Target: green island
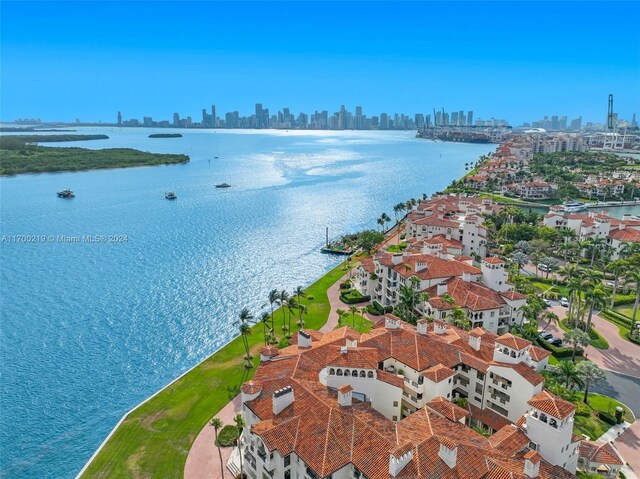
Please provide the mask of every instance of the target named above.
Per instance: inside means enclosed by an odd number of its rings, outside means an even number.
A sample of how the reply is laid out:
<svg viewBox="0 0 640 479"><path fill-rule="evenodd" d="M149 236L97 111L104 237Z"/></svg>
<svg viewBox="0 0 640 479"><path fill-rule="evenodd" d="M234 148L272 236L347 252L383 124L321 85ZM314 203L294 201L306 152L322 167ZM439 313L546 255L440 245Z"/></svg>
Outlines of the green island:
<svg viewBox="0 0 640 479"><path fill-rule="evenodd" d="M159 134L151 134L147 137L149 138L181 138L183 135L179 133L163 133Z"/></svg>
<svg viewBox="0 0 640 479"><path fill-rule="evenodd" d="M189 159L188 155L176 154L161 154L145 152L133 149L121 148L95 150L75 147L46 147L33 144L33 142L62 141L72 141L109 138L105 135L22 135L0 137L0 175L7 176L28 173L35 173L90 170L187 163Z"/></svg>
<svg viewBox="0 0 640 479"><path fill-rule="evenodd" d="M241 384L252 377L259 362L258 350L266 343L263 323L257 323L245 337L253 357L253 368L247 369L243 358L245 350L242 336L237 337L127 416L96 456L81 477L85 478L120 477L182 477L187 456L193 441L207 422L238 394ZM300 302L306 309L304 328L318 329L326 323L330 310L327 289L347 273L344 262L304 290L305 295L300 297ZM370 327L370 323L359 315L352 316L349 312L344 318L344 325L356 324L364 330ZM281 314L280 308L274 311L276 322ZM297 331L300 327L292 323L290 333Z"/></svg>

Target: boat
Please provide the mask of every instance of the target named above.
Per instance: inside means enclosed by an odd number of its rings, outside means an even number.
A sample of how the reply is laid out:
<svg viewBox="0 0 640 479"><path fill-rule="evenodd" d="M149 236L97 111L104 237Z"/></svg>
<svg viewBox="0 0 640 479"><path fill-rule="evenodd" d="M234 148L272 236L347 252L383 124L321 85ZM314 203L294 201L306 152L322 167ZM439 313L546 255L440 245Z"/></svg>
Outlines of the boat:
<svg viewBox="0 0 640 479"><path fill-rule="evenodd" d="M72 190L68 189L63 189L65 190L59 191L57 192L57 196L60 198L64 198L66 199L75 197L75 195Z"/></svg>
<svg viewBox="0 0 640 479"><path fill-rule="evenodd" d="M564 203L563 208L565 212L575 212L584 211L588 208L586 204L578 201L573 200L569 200Z"/></svg>
<svg viewBox="0 0 640 479"><path fill-rule="evenodd" d="M177 195L173 192L166 192L165 194L165 198L169 200L173 200L177 199Z"/></svg>
<svg viewBox="0 0 640 479"><path fill-rule="evenodd" d="M228 188L233 186L227 183L223 183L221 184L216 184L215 187L218 188Z"/></svg>

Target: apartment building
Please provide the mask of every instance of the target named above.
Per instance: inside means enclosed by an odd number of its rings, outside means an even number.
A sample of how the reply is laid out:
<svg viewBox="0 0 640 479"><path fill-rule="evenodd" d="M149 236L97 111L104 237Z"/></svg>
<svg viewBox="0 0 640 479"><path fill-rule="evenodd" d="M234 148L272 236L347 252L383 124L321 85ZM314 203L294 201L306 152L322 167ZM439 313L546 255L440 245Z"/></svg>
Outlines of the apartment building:
<svg viewBox="0 0 640 479"><path fill-rule="evenodd" d="M549 354L527 341L509 334L498 336L480 329L468 333L439 321L412 326L388 314L368 333L361 334L344 327L325 334L313 331L302 331L294 336L292 345L263 360L252 380L242 386L243 413L247 424L240 439L245 473L253 479L272 478L300 479L395 478L456 478L475 479L495 477L572 478L578 458L579 440L572 435L574 406L544 390L539 372L546 366ZM489 427L494 434L487 438L470 429L470 425ZM468 397L468 403L452 403L455 397Z"/></svg>

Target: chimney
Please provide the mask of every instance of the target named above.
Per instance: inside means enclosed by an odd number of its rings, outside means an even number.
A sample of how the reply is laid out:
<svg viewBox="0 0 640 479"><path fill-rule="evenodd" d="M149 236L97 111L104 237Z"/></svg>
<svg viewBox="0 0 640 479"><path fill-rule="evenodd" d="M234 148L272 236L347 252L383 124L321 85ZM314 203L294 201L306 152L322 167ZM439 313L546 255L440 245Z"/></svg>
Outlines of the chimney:
<svg viewBox="0 0 640 479"><path fill-rule="evenodd" d="M447 283L443 282L437 285L437 290L436 292L437 296L441 296L446 293L447 293L448 287L447 288Z"/></svg>
<svg viewBox="0 0 640 479"><path fill-rule="evenodd" d="M401 253L396 253L392 255L392 263L395 265L397 265L401 263L403 259L403 254Z"/></svg>
<svg viewBox="0 0 640 479"><path fill-rule="evenodd" d="M462 275L462 278L464 282L471 282L471 273L465 271Z"/></svg>
<svg viewBox="0 0 640 479"><path fill-rule="evenodd" d="M303 330L298 331L298 338L297 343L300 348L306 348L311 347L312 343L312 339L310 334Z"/></svg>
<svg viewBox="0 0 640 479"><path fill-rule="evenodd" d="M294 392L291 386L287 386L283 388L278 390L273 393L273 411L274 415L278 414L287 407L293 403L294 399Z"/></svg>
<svg viewBox="0 0 640 479"><path fill-rule="evenodd" d="M390 454L389 463L389 474L393 477L398 476L405 466L412 460L413 454L413 449L406 445L399 448L395 451Z"/></svg>
<svg viewBox="0 0 640 479"><path fill-rule="evenodd" d="M353 389L350 385L346 384L338 387L338 405L345 407L350 407L352 404L352 393Z"/></svg>
<svg viewBox="0 0 640 479"><path fill-rule="evenodd" d="M481 335L478 331L474 330L469 333L468 342L471 347L476 351L479 351L481 346Z"/></svg>
<svg viewBox="0 0 640 479"><path fill-rule="evenodd" d="M428 321L424 319L422 319L417 322L417 330L418 334L423 335L427 335L428 329Z"/></svg>
<svg viewBox="0 0 640 479"><path fill-rule="evenodd" d="M356 347L358 346L358 342L359 341L355 340L346 339L346 346L349 347Z"/></svg>
<svg viewBox="0 0 640 479"><path fill-rule="evenodd" d="M423 270L427 268L427 263L424 261L420 261L422 262L417 262L415 266L415 271L416 273Z"/></svg>
<svg viewBox="0 0 640 479"><path fill-rule="evenodd" d="M440 440L440 446L438 454L441 459L446 463L449 468L453 469L456 467L457 457L457 446L451 441L442 437Z"/></svg>
<svg viewBox="0 0 640 479"><path fill-rule="evenodd" d="M341 354L347 354L348 352L348 347L346 346L341 346L340 350Z"/></svg>
<svg viewBox="0 0 640 479"><path fill-rule="evenodd" d="M400 325L399 319L390 317L391 316L385 316L385 328L388 329L397 329L401 326Z"/></svg>
<svg viewBox="0 0 640 479"><path fill-rule="evenodd" d="M447 328L446 324L444 321L440 320L436 320L434 323L434 332L439 335L446 334Z"/></svg>
<svg viewBox="0 0 640 479"><path fill-rule="evenodd" d="M538 477L539 473L539 469L541 458L540 454L538 452L531 450L525 454L524 473L528 478L534 479Z"/></svg>

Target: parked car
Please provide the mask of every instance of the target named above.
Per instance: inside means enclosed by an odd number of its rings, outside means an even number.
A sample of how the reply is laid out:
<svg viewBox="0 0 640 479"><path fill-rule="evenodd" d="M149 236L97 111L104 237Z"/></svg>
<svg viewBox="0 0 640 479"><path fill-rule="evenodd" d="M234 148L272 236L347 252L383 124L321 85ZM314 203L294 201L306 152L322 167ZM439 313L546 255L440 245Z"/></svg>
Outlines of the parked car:
<svg viewBox="0 0 640 479"><path fill-rule="evenodd" d="M561 306L565 307L569 307L569 302L567 298L563 297L559 302Z"/></svg>
<svg viewBox="0 0 640 479"><path fill-rule="evenodd" d="M606 281L608 282L605 282L605 285L610 287L614 287L614 282L610 281Z"/></svg>
<svg viewBox="0 0 640 479"><path fill-rule="evenodd" d="M550 340L547 341L551 344L558 347L562 347L563 343L561 339L559 338L554 338Z"/></svg>
<svg viewBox="0 0 640 479"><path fill-rule="evenodd" d="M550 270L549 266L543 263L539 263L537 266L538 269L545 272Z"/></svg>
<svg viewBox="0 0 640 479"><path fill-rule="evenodd" d="M551 333L547 332L542 332L544 333L540 333L539 336L540 338L546 341L548 341L553 338L553 335Z"/></svg>
<svg viewBox="0 0 640 479"><path fill-rule="evenodd" d="M543 301L544 302L546 306L552 306L552 302L548 299L544 298Z"/></svg>

